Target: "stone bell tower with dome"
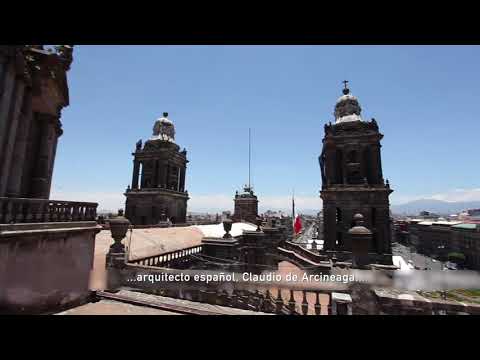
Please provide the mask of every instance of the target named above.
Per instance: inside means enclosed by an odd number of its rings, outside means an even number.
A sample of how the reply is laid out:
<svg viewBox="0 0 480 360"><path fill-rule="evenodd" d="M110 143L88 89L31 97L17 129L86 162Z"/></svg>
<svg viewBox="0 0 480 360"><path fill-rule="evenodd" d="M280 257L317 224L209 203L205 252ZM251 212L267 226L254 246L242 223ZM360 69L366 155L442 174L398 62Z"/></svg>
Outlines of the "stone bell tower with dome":
<svg viewBox="0 0 480 360"><path fill-rule="evenodd" d="M375 120L364 121L361 116L361 107L357 98L351 94L346 81L342 96L337 100L334 113L335 123L325 124L322 152L319 159L322 181L321 197L323 201L324 233L324 251L352 251L351 237L348 232L354 224L354 215L359 214L363 215L365 226L373 233L369 247L369 253L378 254L385 264L391 262L391 230L389 206L389 196L392 192L388 180L384 182L381 160L381 146L380 141L383 137Z"/></svg>
<svg viewBox="0 0 480 360"><path fill-rule="evenodd" d="M173 122L168 117L168 113L163 113L163 117L159 118L154 124L152 137L142 146L142 140L138 140L134 154L132 183L125 192L126 200L126 216L133 225L152 225L163 223L168 219L173 223L185 223L188 197L188 193L185 189L186 168L188 161L186 157L187 152L184 148L181 152L179 147L175 142L175 130Z"/></svg>

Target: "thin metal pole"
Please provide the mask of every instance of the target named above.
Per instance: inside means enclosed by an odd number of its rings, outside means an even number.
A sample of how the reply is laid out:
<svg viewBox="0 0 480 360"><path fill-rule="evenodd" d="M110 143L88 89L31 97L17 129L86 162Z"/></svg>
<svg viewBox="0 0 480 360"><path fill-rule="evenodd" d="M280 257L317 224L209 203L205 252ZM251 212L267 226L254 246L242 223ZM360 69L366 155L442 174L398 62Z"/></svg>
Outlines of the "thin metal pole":
<svg viewBox="0 0 480 360"><path fill-rule="evenodd" d="M251 188L251 130L249 127L249 174L248 187Z"/></svg>

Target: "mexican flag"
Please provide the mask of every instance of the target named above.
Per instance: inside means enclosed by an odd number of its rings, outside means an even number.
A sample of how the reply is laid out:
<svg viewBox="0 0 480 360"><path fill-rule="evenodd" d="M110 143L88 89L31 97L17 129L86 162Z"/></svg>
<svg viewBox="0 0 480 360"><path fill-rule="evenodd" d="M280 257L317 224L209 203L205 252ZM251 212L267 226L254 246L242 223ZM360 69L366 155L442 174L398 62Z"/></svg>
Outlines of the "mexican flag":
<svg viewBox="0 0 480 360"><path fill-rule="evenodd" d="M302 228L302 224L301 219L299 215L297 215L295 216L294 225L294 233L296 234L300 233L300 232Z"/></svg>

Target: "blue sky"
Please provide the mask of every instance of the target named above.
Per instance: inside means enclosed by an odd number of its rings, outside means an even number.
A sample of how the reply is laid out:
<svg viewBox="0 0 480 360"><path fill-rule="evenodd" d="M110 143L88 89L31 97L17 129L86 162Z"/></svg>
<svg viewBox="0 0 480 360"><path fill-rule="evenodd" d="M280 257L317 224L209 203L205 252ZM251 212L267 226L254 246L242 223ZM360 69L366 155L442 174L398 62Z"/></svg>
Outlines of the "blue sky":
<svg viewBox="0 0 480 360"><path fill-rule="evenodd" d="M124 203L123 191L131 181L133 149L137 140L150 138L154 121L166 111L176 127L176 142L188 150L187 188L191 196L189 211L212 211L233 209L233 194L248 180L248 127L252 128L252 178L262 208L289 208L291 193L294 187L300 208L313 209L322 207L318 194L321 184L318 161L325 122L333 121L334 104L341 93L343 79L349 80L352 94L359 98L364 119L376 118L384 137L382 151L383 172L394 190L390 201L395 204L419 198L434 198L446 200L480 200L478 154L477 146L480 132L478 116L480 73L480 46L100 46L75 46L73 64L69 73L70 105L62 114L64 133L59 142L53 178L52 199L100 202L99 209L117 209Z"/></svg>

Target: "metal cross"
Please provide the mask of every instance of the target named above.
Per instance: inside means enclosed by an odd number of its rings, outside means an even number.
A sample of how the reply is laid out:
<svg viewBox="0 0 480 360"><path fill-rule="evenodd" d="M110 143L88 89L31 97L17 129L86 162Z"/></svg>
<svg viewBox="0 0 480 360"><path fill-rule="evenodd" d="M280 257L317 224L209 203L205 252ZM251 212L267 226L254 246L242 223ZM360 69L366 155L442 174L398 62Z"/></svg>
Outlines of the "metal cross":
<svg viewBox="0 0 480 360"><path fill-rule="evenodd" d="M343 81L345 88L346 89L347 89L347 85L349 81L345 80Z"/></svg>

